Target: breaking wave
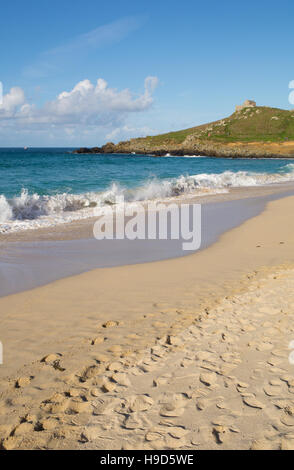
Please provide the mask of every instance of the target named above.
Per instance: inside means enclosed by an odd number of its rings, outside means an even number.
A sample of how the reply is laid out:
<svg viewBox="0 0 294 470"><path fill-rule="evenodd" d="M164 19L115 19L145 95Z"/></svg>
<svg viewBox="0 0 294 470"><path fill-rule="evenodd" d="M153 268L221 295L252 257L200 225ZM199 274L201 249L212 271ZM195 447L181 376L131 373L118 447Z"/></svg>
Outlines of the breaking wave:
<svg viewBox="0 0 294 470"><path fill-rule="evenodd" d="M6 232L50 226L97 215L103 212L103 208L116 203L119 196L123 196L126 202L157 200L189 195L215 194L225 192L234 187L259 186L278 183L294 181L294 164L289 164L284 167L283 173L269 174L240 171L236 172L227 171L217 174L209 174L205 173L163 180L154 179L146 181L144 185L131 189L124 188L115 182L104 192L91 192L80 194L65 193L52 195L29 194L27 190L23 189L20 195L7 200L4 195L0 195L0 232Z"/></svg>

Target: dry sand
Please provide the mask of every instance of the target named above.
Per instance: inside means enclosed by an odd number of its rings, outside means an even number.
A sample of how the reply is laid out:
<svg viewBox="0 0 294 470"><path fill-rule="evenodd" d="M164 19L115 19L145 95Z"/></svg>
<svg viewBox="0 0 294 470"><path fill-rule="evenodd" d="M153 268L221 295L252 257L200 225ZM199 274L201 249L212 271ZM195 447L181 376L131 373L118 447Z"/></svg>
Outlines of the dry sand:
<svg viewBox="0 0 294 470"><path fill-rule="evenodd" d="M61 449L70 448L119 449L123 448L166 449L204 449L294 448L294 367L289 360L289 343L294 337L294 220L292 213L294 198L290 197L270 203L264 213L222 236L221 240L206 250L183 258L146 264L98 270L58 281L43 287L0 299L1 323L0 338L4 347L4 363L1 367L0 437L4 448L34 449L38 448Z"/></svg>

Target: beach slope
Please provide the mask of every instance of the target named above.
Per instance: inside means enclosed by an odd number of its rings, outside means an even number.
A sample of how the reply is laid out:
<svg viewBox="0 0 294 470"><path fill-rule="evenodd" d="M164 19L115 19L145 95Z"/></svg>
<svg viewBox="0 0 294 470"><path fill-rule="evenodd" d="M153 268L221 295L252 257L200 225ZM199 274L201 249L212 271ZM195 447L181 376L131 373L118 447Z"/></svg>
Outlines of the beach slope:
<svg viewBox="0 0 294 470"><path fill-rule="evenodd" d="M0 299L1 317L1 338L4 348L4 362L1 369L0 435L3 448L41 449L90 448L102 449L141 448L147 449L204 448L208 449L293 448L293 397L294 371L288 346L294 338L293 316L294 312L294 220L291 216L294 198L290 197L269 203L265 212L223 235L219 241L207 249L187 257L139 265L97 270L55 282L46 286Z"/></svg>

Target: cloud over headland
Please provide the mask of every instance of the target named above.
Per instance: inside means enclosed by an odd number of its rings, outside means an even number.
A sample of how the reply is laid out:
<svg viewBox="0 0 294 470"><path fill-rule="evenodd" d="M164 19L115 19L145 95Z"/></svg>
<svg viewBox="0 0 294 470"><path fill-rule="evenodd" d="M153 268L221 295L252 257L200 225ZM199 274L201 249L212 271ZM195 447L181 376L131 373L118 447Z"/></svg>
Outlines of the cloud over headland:
<svg viewBox="0 0 294 470"><path fill-rule="evenodd" d="M99 126L105 128L109 134L125 125L127 118L130 114L143 112L151 107L154 99L153 95L158 83L158 77L147 76L144 82L144 89L139 95L127 88L120 90L110 87L104 79L99 77L95 84L87 79L78 82L71 90L60 92L57 97L40 107L28 102L23 89L19 87L13 87L3 97L3 102L0 106L0 119L1 127L29 130L32 132L40 130L51 130L58 125L58 132L62 127L68 135L83 128L99 130Z"/></svg>

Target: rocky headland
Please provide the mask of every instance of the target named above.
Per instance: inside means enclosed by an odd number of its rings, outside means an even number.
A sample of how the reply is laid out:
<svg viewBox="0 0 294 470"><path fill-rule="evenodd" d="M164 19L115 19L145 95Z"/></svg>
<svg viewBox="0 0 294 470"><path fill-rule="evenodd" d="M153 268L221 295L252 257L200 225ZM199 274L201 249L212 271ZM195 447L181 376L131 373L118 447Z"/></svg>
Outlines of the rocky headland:
<svg viewBox="0 0 294 470"><path fill-rule="evenodd" d="M217 157L242 158L294 158L294 110L285 110L274 108L256 106L254 101L246 100L243 105L237 106L235 112L227 118L192 128L160 135L143 137L120 142L116 144L109 142L101 147L85 148L79 148L73 153L118 154L131 154L161 156L168 154L173 155L204 155Z"/></svg>

